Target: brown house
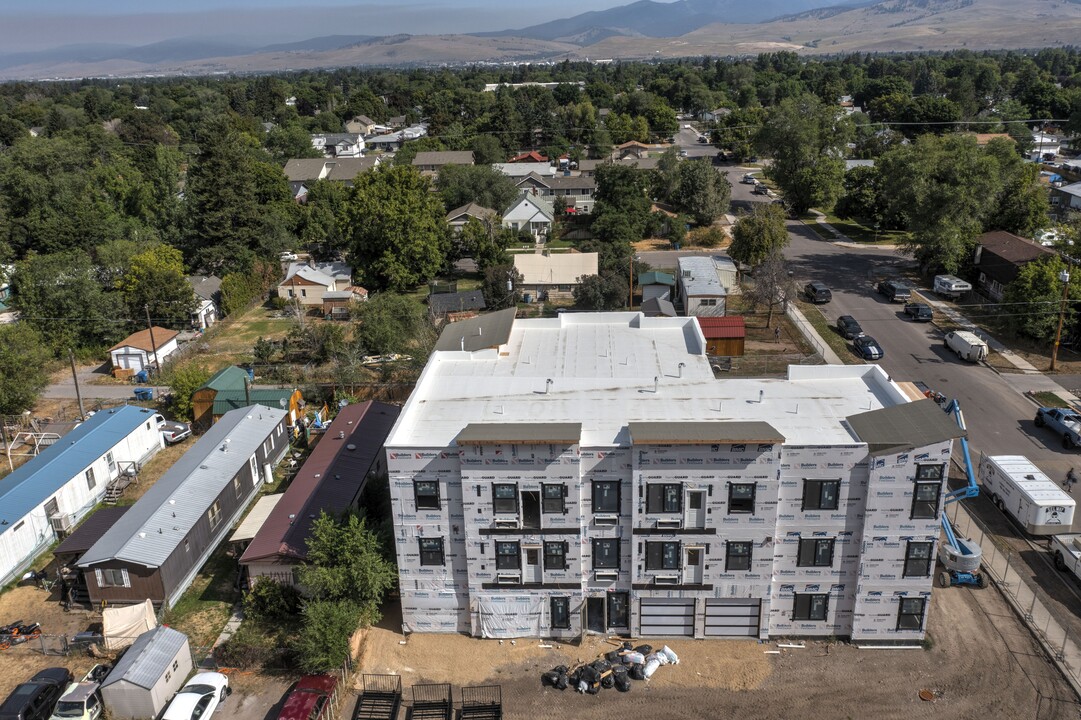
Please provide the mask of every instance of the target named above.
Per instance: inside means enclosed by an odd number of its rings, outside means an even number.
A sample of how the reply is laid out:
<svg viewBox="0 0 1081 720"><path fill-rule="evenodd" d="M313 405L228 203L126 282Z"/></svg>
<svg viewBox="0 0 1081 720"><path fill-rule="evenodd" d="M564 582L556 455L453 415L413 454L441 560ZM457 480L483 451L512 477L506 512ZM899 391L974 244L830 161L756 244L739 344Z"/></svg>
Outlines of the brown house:
<svg viewBox="0 0 1081 720"><path fill-rule="evenodd" d="M707 316L697 316L698 322L706 339L707 355L727 357L736 357L744 355L745 338L746 334L744 320L742 316L725 316L721 317Z"/></svg>
<svg viewBox="0 0 1081 720"><path fill-rule="evenodd" d="M1019 274L1021 267L1031 262L1054 255L1053 251L1032 241L1004 231L992 231L978 237L974 261L974 265L978 273L977 287L993 301L1002 302L1006 288Z"/></svg>
<svg viewBox="0 0 1081 720"><path fill-rule="evenodd" d="M231 411L216 424L92 545L78 561L91 603L130 604L151 600L156 606L173 606L258 493L260 487L289 447L285 410L254 406Z"/></svg>
<svg viewBox="0 0 1081 720"><path fill-rule="evenodd" d="M307 542L313 521L322 512L337 515L356 508L369 478L385 473L386 463L383 445L400 412L400 407L370 401L344 407L332 422L279 501L239 559L251 582L258 577L266 577L285 584L294 584L293 569L307 559Z"/></svg>

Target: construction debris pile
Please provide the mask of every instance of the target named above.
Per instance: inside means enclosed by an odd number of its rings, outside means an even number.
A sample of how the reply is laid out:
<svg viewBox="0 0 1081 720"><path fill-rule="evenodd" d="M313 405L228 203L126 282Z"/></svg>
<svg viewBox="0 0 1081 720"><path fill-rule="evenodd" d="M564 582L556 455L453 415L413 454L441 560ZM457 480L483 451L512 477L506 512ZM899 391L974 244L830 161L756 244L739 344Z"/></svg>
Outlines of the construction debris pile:
<svg viewBox="0 0 1081 720"><path fill-rule="evenodd" d="M649 680L660 666L680 663L677 654L666 645L656 652L648 643L634 647L632 642L624 641L619 649L610 651L603 656L589 663L580 663L573 668L561 665L542 675L542 684L562 690L572 687L580 693L597 694L602 688L609 689L614 688L623 693L631 689L631 680Z"/></svg>

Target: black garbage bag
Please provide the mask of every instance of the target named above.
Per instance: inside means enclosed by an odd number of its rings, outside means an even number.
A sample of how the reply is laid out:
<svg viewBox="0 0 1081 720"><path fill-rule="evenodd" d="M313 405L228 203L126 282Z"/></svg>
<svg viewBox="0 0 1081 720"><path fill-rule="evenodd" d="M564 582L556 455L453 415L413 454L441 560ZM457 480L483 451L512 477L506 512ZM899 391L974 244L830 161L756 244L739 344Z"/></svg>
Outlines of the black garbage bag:
<svg viewBox="0 0 1081 720"><path fill-rule="evenodd" d="M557 678L555 683L555 687L560 690L566 690L570 683L568 676L564 673L560 673Z"/></svg>
<svg viewBox="0 0 1081 720"><path fill-rule="evenodd" d="M631 679L638 680L645 680L644 665L640 664L630 665L628 674Z"/></svg>
<svg viewBox="0 0 1081 720"><path fill-rule="evenodd" d="M580 671L579 679L591 685L596 683L600 680L601 671L599 671L592 665L583 667Z"/></svg>
<svg viewBox="0 0 1081 720"><path fill-rule="evenodd" d="M624 641L622 645L622 650L625 651L629 651L633 650L633 643L629 641Z"/></svg>
<svg viewBox="0 0 1081 720"><path fill-rule="evenodd" d="M620 651L614 650L609 652L605 655L605 659L610 663L617 664L621 662L621 658Z"/></svg>
<svg viewBox="0 0 1081 720"><path fill-rule="evenodd" d="M606 689L610 689L614 687L614 675L610 673L604 676L601 681L601 686Z"/></svg>
<svg viewBox="0 0 1081 720"><path fill-rule="evenodd" d="M630 680L627 674L621 674L619 675L614 675L614 687L620 692L626 692L630 690L631 684Z"/></svg>
<svg viewBox="0 0 1081 720"><path fill-rule="evenodd" d="M613 674L618 675L627 675L629 668L627 665L620 664L612 667Z"/></svg>
<svg viewBox="0 0 1081 720"><path fill-rule="evenodd" d="M547 686L555 686L560 676L560 674L556 672L547 672L542 675L542 685Z"/></svg>
<svg viewBox="0 0 1081 720"><path fill-rule="evenodd" d="M647 656L653 652L653 647L647 644L643 644L635 648L635 652L637 652Z"/></svg>
<svg viewBox="0 0 1081 720"><path fill-rule="evenodd" d="M563 665L553 667L552 672L555 672L563 674L567 674L569 670L567 666Z"/></svg>
<svg viewBox="0 0 1081 720"><path fill-rule="evenodd" d="M603 673L612 668L612 664L608 660L604 659L599 659L592 662L591 666L599 672L597 673Z"/></svg>
<svg viewBox="0 0 1081 720"><path fill-rule="evenodd" d="M573 672L568 674L568 681L572 686L577 686L580 680L582 679L580 670L576 670Z"/></svg>

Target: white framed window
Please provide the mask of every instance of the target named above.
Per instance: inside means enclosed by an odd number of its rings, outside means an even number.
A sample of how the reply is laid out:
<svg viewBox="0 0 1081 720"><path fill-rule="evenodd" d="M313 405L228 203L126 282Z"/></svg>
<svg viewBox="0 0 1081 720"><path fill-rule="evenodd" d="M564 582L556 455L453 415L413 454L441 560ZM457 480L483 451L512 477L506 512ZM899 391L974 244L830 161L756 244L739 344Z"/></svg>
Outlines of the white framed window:
<svg viewBox="0 0 1081 720"><path fill-rule="evenodd" d="M113 452L109 451L105 456L109 471L111 473L115 472L116 468L116 464Z"/></svg>
<svg viewBox="0 0 1081 720"><path fill-rule="evenodd" d="M208 518L211 528L214 529L221 521L221 510L219 501L215 501L208 511Z"/></svg>
<svg viewBox="0 0 1081 720"><path fill-rule="evenodd" d="M93 467L87 469L84 473L88 489L89 490L93 490L96 486L96 479L94 469Z"/></svg>
<svg viewBox="0 0 1081 720"><path fill-rule="evenodd" d="M130 588L130 577L127 569L95 569L95 577L99 587L121 587Z"/></svg>

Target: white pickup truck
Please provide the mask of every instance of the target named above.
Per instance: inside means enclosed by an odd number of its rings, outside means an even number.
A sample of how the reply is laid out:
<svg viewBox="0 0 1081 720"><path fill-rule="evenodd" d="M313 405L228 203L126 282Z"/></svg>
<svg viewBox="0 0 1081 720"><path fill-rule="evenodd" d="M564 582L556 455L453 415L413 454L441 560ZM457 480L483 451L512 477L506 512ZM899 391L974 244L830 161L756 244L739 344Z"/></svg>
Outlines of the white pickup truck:
<svg viewBox="0 0 1081 720"><path fill-rule="evenodd" d="M1081 534L1065 534L1063 535L1052 535L1050 542L1050 548L1056 568L1063 571L1067 570L1081 580Z"/></svg>

